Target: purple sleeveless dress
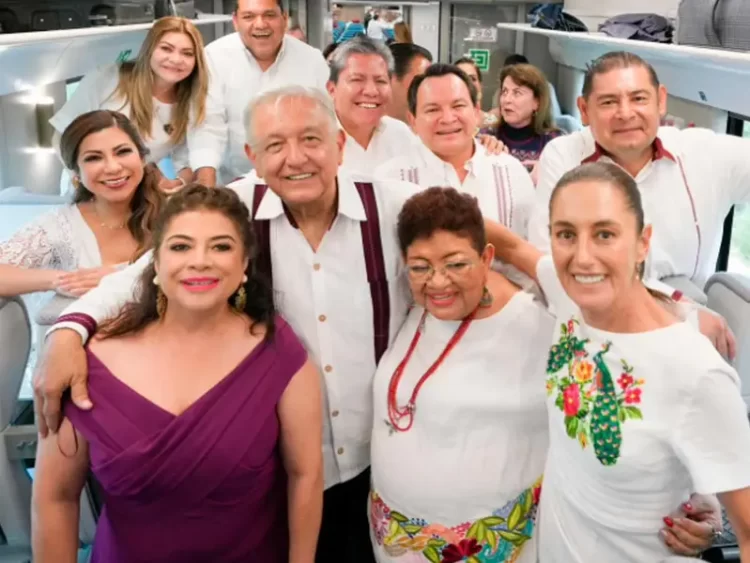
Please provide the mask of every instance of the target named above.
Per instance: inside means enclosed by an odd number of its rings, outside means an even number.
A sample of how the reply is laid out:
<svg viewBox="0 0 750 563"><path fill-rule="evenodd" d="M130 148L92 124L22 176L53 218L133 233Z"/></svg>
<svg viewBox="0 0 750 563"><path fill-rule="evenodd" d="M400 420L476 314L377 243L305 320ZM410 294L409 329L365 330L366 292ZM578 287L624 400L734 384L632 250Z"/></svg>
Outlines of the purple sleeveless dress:
<svg viewBox="0 0 750 563"><path fill-rule="evenodd" d="M83 412L66 400L64 413L88 442L91 468L104 491L104 508L99 519L93 551L93 563L282 563L288 560L288 536L286 478L280 455L277 405L289 381L305 362L308 355L288 324L278 317L274 339L258 345L231 373L177 417L155 405L113 376L99 359L88 350L90 396L96 408Z"/></svg>

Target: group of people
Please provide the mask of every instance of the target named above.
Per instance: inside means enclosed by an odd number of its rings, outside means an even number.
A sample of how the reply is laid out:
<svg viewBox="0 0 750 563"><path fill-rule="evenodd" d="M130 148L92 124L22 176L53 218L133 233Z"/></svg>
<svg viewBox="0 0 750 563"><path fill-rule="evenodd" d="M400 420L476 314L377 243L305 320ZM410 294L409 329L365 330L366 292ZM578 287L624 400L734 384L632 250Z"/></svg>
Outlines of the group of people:
<svg viewBox="0 0 750 563"><path fill-rule="evenodd" d="M413 44L401 57L379 41L359 37L338 46L327 65L321 53L285 34L286 16L277 0L239 0L234 16L237 32L203 47L178 17L156 22L136 63L116 69L114 89L78 115L61 118L60 152L76 188L75 200L0 246L0 295L55 289L75 299L53 326L34 384L40 437L34 485L33 547L36 561L76 561L79 493L91 471L105 492L93 553L94 562L169 561L368 562L520 562L661 561L672 553L693 556L710 546L722 523L716 494L733 522L743 559L750 559L750 429L731 361L733 339L723 320L690 302L660 280L682 274L701 284L715 261L723 218L732 205L750 200L746 139L659 127L667 92L648 63L629 53L606 54L589 67L579 105L588 130L547 140L538 159L538 183L495 135L476 136L483 124L476 81L461 65L436 64ZM525 84L527 68L504 69L500 126L532 108L518 128L549 127L549 94ZM167 145L186 154L175 181L162 176L148 154L159 127ZM405 96L399 115L388 116L398 91ZM158 102L171 108L167 124L157 119Z"/></svg>

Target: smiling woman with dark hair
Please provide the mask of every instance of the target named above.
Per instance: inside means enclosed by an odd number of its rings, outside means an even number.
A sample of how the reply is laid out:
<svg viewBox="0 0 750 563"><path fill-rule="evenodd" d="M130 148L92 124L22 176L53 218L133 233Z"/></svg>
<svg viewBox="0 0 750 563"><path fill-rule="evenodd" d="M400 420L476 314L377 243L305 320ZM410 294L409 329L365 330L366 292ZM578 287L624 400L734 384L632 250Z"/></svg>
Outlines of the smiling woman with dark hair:
<svg viewBox="0 0 750 563"><path fill-rule="evenodd" d="M79 500L87 473L91 470L103 488L104 509L98 524L92 557L94 563L215 561L225 563L313 563L320 521L322 500L321 424L319 375L290 326L276 316L271 290L257 274L254 264L255 242L247 208L232 190L191 185L170 199L155 229L153 259L140 278L136 299L100 328L86 350L90 390L98 405L94 410L81 410L67 398L60 433L40 438L33 492L33 541L35 563L71 563L76 560Z"/></svg>

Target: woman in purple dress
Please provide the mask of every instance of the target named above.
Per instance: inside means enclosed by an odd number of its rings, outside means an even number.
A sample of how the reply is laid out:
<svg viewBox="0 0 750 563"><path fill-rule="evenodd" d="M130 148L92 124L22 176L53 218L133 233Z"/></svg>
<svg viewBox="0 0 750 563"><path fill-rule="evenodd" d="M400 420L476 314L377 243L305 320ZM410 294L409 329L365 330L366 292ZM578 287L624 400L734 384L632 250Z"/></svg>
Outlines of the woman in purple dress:
<svg viewBox="0 0 750 563"><path fill-rule="evenodd" d="M34 562L76 562L80 495L89 468L104 489L104 509L99 520L92 558L95 563L255 563L313 563L322 506L321 423L319 377L297 337L282 319L275 316L270 288L256 278L251 261L254 243L247 210L233 191L193 185L172 196L154 231L155 257L140 282L137 300L100 328L87 349L90 393L96 407L85 412L66 400L64 408L66 419L58 433L39 440L33 499L33 534Z"/></svg>

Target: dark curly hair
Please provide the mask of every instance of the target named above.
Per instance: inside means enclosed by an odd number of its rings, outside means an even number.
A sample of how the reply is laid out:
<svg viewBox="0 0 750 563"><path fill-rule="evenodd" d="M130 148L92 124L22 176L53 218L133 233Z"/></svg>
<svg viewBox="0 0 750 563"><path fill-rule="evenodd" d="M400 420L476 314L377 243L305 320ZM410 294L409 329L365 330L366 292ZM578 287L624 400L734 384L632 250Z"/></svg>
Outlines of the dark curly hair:
<svg viewBox="0 0 750 563"><path fill-rule="evenodd" d="M416 240L427 239L438 231L446 231L470 240L473 248L481 255L487 244L483 217L475 197L462 193L451 187L433 187L418 193L407 200L399 214L397 227L398 239L401 252L405 256L410 245Z"/></svg>
<svg viewBox="0 0 750 563"><path fill-rule="evenodd" d="M254 259L257 254L254 232L251 226L249 211L234 191L222 187L210 188L194 183L188 185L169 199L154 228L154 257L141 276L138 283L135 300L124 307L116 317L106 322L99 331L104 338L124 335L140 331L149 324L158 320L157 305L158 288L153 282L155 275L154 261L168 227L174 218L187 212L202 210L219 212L232 222L240 234L244 255L249 261L246 273L248 280L244 285L247 295L244 311L253 321L251 330L261 323L266 329L266 338L273 337L275 312L272 289L262 276L257 273ZM230 304L234 296L230 296Z"/></svg>

